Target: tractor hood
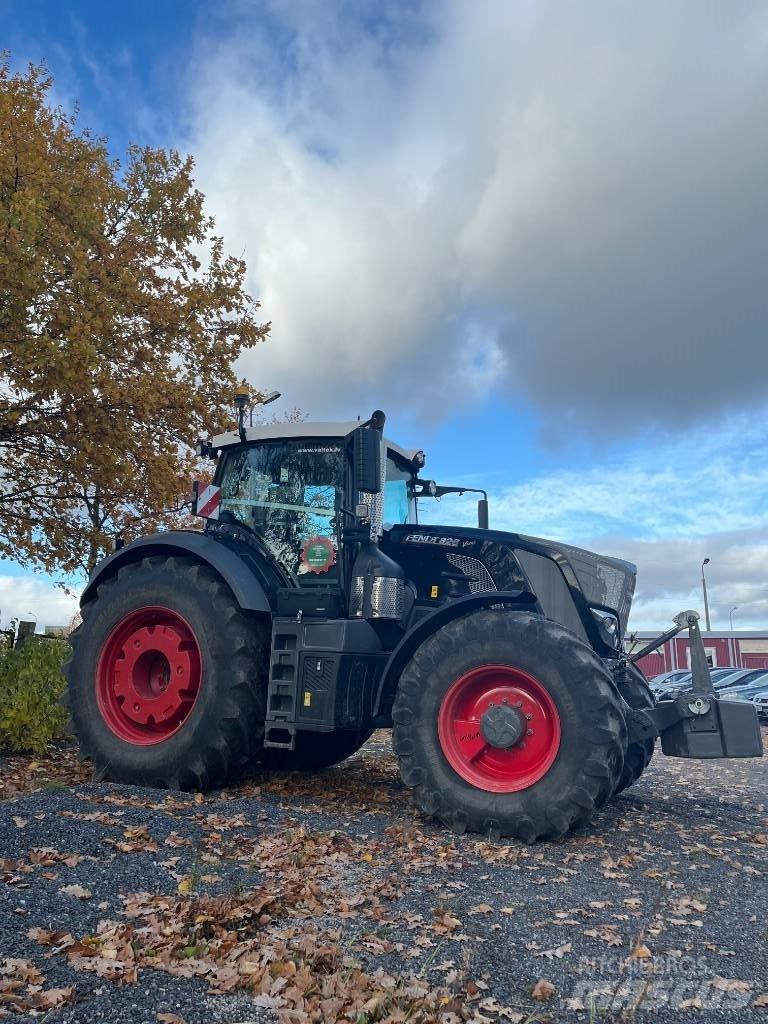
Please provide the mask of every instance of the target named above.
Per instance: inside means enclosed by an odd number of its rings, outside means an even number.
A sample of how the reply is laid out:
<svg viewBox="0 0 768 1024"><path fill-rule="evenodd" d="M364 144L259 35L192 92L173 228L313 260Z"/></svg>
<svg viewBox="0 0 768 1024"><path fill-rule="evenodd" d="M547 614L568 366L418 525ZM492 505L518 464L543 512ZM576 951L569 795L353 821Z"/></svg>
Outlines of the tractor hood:
<svg viewBox="0 0 768 1024"><path fill-rule="evenodd" d="M533 552L538 551L555 561L559 566L569 586L579 588L590 606L602 607L615 612L620 624L621 636L625 633L636 583L637 567L633 563L610 556L602 555L567 544L518 534L517 540L519 553L527 549Z"/></svg>
<svg viewBox="0 0 768 1024"><path fill-rule="evenodd" d="M455 586L464 574L470 593L526 587L536 594L545 614L568 627L586 639L593 636L596 619L592 609L602 609L613 613L618 621L618 637L624 636L636 582L636 566L629 562L558 542L515 533L450 526L404 525L392 527L383 544L389 554L399 562L416 584L420 597L443 592L446 586Z"/></svg>

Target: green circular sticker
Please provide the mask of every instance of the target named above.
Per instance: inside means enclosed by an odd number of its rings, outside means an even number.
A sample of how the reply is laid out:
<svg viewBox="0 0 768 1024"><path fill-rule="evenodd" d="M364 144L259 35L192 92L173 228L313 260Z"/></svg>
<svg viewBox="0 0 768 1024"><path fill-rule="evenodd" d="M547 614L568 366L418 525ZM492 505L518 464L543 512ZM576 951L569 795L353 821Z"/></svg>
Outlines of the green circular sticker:
<svg viewBox="0 0 768 1024"><path fill-rule="evenodd" d="M319 574L328 571L336 562L336 551L333 544L329 538L320 536L315 536L308 539L302 548L301 561L308 571Z"/></svg>

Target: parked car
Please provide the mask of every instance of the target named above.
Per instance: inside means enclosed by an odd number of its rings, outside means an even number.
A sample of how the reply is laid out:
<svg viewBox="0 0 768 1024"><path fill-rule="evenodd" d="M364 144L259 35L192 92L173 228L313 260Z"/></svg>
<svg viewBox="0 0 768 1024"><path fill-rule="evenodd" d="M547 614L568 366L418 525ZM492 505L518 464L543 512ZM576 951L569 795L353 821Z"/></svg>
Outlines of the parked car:
<svg viewBox="0 0 768 1024"><path fill-rule="evenodd" d="M664 687L678 680L691 675L690 670L675 670L662 673L652 677L649 681L649 685L653 688L664 685Z"/></svg>
<svg viewBox="0 0 768 1024"><path fill-rule="evenodd" d="M711 673L714 681L721 687L725 685L736 685L739 678L753 670L731 667ZM714 678L717 674L717 679Z"/></svg>
<svg viewBox="0 0 768 1024"><path fill-rule="evenodd" d="M710 673L714 690L719 694L742 683L745 677L753 675L754 670L735 669L730 667L715 670ZM654 695L657 700L673 699L678 693L683 692L691 688L692 674L688 673L685 678L673 685L659 688L654 691Z"/></svg>
<svg viewBox="0 0 768 1024"><path fill-rule="evenodd" d="M720 696L735 697L749 699L768 688L768 670L764 669L749 671L734 684L732 684L720 691Z"/></svg>
<svg viewBox="0 0 768 1024"><path fill-rule="evenodd" d="M649 681L649 685L656 689L660 688L667 689L671 687L678 687L690 682L692 677L692 670L679 670L674 672L662 674ZM711 670L710 674L713 681L713 683L730 675L736 674L745 670L732 666L722 666Z"/></svg>
<svg viewBox="0 0 768 1024"><path fill-rule="evenodd" d="M768 721L768 690L764 690L752 697L752 702L755 706L757 710L758 716L762 721Z"/></svg>
<svg viewBox="0 0 768 1024"><path fill-rule="evenodd" d="M710 674L713 681L714 682L722 680L729 676L734 675L744 670L734 666L724 666L711 670Z"/></svg>
<svg viewBox="0 0 768 1024"><path fill-rule="evenodd" d="M662 682L650 683L651 693L658 699L667 694L674 692L690 683L692 676L692 672L688 671L683 673L673 673L677 677L673 679L668 679Z"/></svg>

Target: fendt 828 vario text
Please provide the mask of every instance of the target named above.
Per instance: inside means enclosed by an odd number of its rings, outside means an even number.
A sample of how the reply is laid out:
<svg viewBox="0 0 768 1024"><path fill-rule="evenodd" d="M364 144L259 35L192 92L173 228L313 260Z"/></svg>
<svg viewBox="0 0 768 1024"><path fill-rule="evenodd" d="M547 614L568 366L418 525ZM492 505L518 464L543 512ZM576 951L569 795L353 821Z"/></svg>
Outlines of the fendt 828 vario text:
<svg viewBox="0 0 768 1024"><path fill-rule="evenodd" d="M366 422L245 426L246 395L239 396L239 427L201 446L217 463L212 485L195 489L196 513L205 519L204 529L153 534L121 547L97 566L82 597L83 623L72 637L73 654L67 669L69 707L80 744L102 778L152 786L207 790L257 770L322 769L351 756L377 728L390 728L402 778L422 810L459 830L532 840L567 833L642 774L660 735L664 753L682 757L759 757L762 745L754 706L715 697L694 612L681 613L674 628L656 643L685 628L690 632L694 674L692 691L656 706L642 675L622 649L635 583L634 565L563 544L489 529L486 496L478 502L478 528L424 525L417 517L434 498L471 488L443 487L421 477L424 453L406 450L383 437L384 415L378 411Z"/></svg>

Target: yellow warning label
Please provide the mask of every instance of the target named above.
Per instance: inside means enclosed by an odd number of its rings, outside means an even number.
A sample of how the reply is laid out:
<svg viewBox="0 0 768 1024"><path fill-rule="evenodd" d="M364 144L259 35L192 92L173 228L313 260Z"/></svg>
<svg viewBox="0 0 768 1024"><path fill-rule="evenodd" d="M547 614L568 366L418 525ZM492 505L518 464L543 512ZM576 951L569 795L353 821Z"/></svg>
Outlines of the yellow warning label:
<svg viewBox="0 0 768 1024"><path fill-rule="evenodd" d="M437 598L439 594L439 587L436 585L432 585L430 594L431 598Z"/></svg>
<svg viewBox="0 0 768 1024"><path fill-rule="evenodd" d="M305 691L304 693L303 706L306 707L311 707L311 692Z"/></svg>

